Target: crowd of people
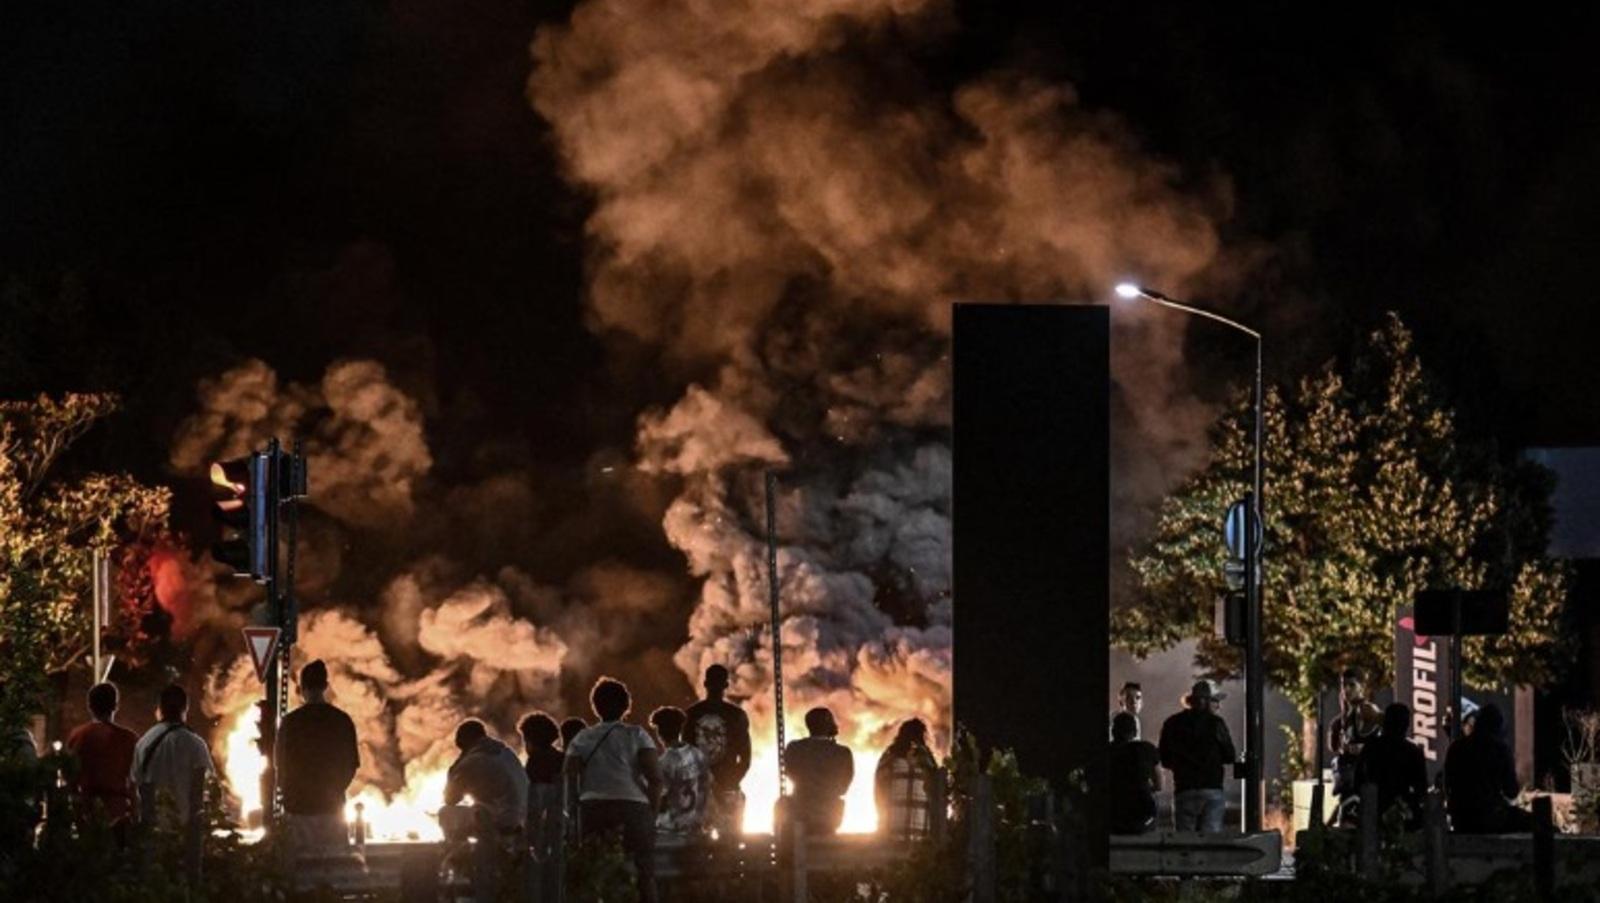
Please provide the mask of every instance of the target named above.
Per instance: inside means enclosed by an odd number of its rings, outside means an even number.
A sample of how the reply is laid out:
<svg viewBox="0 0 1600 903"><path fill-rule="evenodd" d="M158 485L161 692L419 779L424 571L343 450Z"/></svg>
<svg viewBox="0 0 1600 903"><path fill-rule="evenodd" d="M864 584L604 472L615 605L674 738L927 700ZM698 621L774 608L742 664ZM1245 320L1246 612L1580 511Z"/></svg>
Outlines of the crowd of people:
<svg viewBox="0 0 1600 903"><path fill-rule="evenodd" d="M1212 680L1195 681L1181 711L1164 720L1157 745L1141 739L1142 690L1136 682L1122 685L1111 721L1109 764L1111 832L1136 835L1157 829L1163 767L1169 772L1174 830L1220 834L1227 807L1223 780L1240 758L1218 707L1225 696ZM1328 741L1333 757L1335 811L1351 813L1363 786L1374 785L1380 816L1397 809L1404 826L1419 829L1430 787L1424 753L1411 739L1412 711L1404 703L1394 703L1381 711L1369 700L1365 684L1355 670L1344 671L1340 683L1340 714L1329 724ZM1459 833L1510 833L1530 830L1531 816L1513 803L1519 791L1513 755L1504 737L1504 716L1492 703L1462 718L1462 735L1449 745L1439 782L1452 830Z"/></svg>
<svg viewBox="0 0 1600 903"><path fill-rule="evenodd" d="M713 664L704 674L704 696L685 709L667 706L650 713L647 727L629 721L633 699L625 683L601 677L589 692L593 721L572 717L560 722L542 710L525 715L517 725L522 754L495 736L483 720L468 718L455 729L456 758L448 770L440 819L447 836L465 837L547 861L570 836L615 835L635 867L642 900L654 899L653 850L660 835L695 841L734 837L741 831L745 800L740 788L751 762L750 721L743 709L726 698L731 676L725 667ZM188 698L182 686L169 686L160 693L160 721L141 737L116 723L118 691L104 682L89 691L90 722L72 732L65 746L79 761L75 785L83 801L122 827L141 817L141 805L181 826L198 812L197 792L214 769L206 741L187 726ZM285 838L300 853L335 853L349 842L344 805L361 761L354 721L330 700L328 668L321 660L305 664L297 678L302 704L285 714L278 728L274 751ZM789 743L784 752L791 791L779 803L779 823L802 823L809 833L833 834L841 827L846 793L855 775L854 756L841 742L833 712L817 707L804 715L808 736ZM876 795L885 834L902 839L925 835L933 822L935 762L923 722L906 721L876 766Z"/></svg>

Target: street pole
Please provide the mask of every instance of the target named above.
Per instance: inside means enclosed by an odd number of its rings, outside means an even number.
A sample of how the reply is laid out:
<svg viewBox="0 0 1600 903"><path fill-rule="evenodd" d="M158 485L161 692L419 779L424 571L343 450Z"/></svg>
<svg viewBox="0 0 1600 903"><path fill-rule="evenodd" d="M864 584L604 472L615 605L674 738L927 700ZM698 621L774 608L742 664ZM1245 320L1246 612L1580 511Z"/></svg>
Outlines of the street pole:
<svg viewBox="0 0 1600 903"><path fill-rule="evenodd" d="M1243 826L1246 833L1259 833L1262 828L1264 793L1264 712L1265 678L1262 635L1263 607L1261 595L1262 553L1256 541L1258 524L1264 541L1263 466L1263 342L1260 332L1220 314L1176 300L1160 292L1131 283L1120 283L1115 290L1117 295L1126 299L1141 298L1171 309L1212 320L1249 335L1255 341L1255 364L1252 387L1253 474L1251 490L1247 497L1244 535L1246 608L1246 644L1244 665L1246 690L1245 735L1245 800Z"/></svg>
<svg viewBox="0 0 1600 903"><path fill-rule="evenodd" d="M771 616L771 638L772 642L777 764L778 796L783 797L786 766L785 759L785 715L783 685L781 628L781 595L777 565L776 498L777 490L777 476L773 471L768 471L764 474L768 584Z"/></svg>
<svg viewBox="0 0 1600 903"><path fill-rule="evenodd" d="M1246 574L1247 638L1245 672L1246 682L1246 792L1245 833L1259 833L1262 829L1264 798L1264 716L1265 676L1263 650L1262 554L1256 540L1257 532L1253 524L1246 531ZM1251 504L1247 508L1261 528L1264 541L1263 462L1263 342L1258 332L1255 336L1255 368L1253 386L1253 483Z"/></svg>

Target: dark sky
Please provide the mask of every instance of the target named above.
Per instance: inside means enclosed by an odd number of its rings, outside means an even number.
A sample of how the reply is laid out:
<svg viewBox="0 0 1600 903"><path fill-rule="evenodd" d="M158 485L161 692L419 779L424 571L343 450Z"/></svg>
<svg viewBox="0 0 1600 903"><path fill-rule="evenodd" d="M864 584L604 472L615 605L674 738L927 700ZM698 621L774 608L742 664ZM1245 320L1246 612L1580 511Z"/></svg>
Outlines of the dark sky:
<svg viewBox="0 0 1600 903"><path fill-rule="evenodd" d="M602 445L627 446L640 399L676 397L675 386L654 387L624 348L606 348L582 328L582 223L587 203L560 181L545 128L524 100L529 41L539 24L566 18L569 3L492 0L288 0L221 4L9 2L0 35L0 278L8 284L0 346L0 394L106 387L126 394L130 411L97 435L98 448L157 478L174 425L192 408L194 381L248 356L262 356L288 378L313 379L332 358L375 355L426 398L440 470L462 466L485 437L514 439L537 462L571 465ZM1419 332L1427 361L1450 381L1469 424L1514 444L1600 443L1600 394L1590 391L1591 346L1600 333L1587 289L1600 200L1600 106L1593 103L1595 26L1591 13L1453 10L1448 18L1403 11L1179 3L1020 4L962 3L962 27L924 61L931 77L957 80L1002 62L1075 83L1089 106L1120 114L1149 151L1178 163L1195 182L1231 179L1236 207L1226 235L1262 258L1244 296L1217 302L1263 323L1279 366L1300 365L1336 351L1386 309L1398 309Z"/></svg>

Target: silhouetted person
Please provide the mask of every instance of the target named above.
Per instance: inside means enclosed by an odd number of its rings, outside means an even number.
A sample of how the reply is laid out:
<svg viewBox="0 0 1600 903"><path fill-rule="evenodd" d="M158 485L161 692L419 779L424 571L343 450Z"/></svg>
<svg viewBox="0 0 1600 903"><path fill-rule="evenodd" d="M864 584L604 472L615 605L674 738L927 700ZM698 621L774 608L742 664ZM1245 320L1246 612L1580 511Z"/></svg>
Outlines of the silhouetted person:
<svg viewBox="0 0 1600 903"><path fill-rule="evenodd" d="M11 730L10 735L0 738L0 759L26 763L38 762L37 744L31 731L26 725L18 725Z"/></svg>
<svg viewBox="0 0 1600 903"><path fill-rule="evenodd" d="M1411 709L1402 703L1393 703L1384 710L1381 732L1378 736L1367 740L1357 763L1356 782L1358 787L1371 783L1377 786L1380 819L1398 804L1404 806L1405 825L1411 830L1419 826L1427 791L1426 761L1422 749L1409 740L1411 725Z"/></svg>
<svg viewBox="0 0 1600 903"><path fill-rule="evenodd" d="M1445 787L1452 830L1463 833L1510 833L1528 831L1531 827L1531 816L1511 803L1520 790L1512 754L1502 736L1504 719L1497 706L1487 704L1478 708L1472 733L1449 744L1445 763Z"/></svg>
<svg viewBox="0 0 1600 903"><path fill-rule="evenodd" d="M87 809L102 811L112 824L122 824L135 816L135 790L131 777L138 735L114 722L119 700L118 687L108 682L95 685L88 693L87 701L92 720L71 732L64 745L78 758L79 766L75 787Z"/></svg>
<svg viewBox="0 0 1600 903"><path fill-rule="evenodd" d="M552 717L541 711L526 715L517 725L526 751L525 770L529 784L527 830L529 848L541 862L550 862L563 839L563 825L560 818L562 803L562 769L564 754L555 746L560 737L558 726ZM557 871L549 867L540 873L546 882L537 900L555 900Z"/></svg>
<svg viewBox="0 0 1600 903"><path fill-rule="evenodd" d="M1117 714L1112 721L1112 741L1109 752L1109 802L1111 813L1111 832L1115 834L1142 834L1154 829L1157 812L1156 794L1161 784L1157 770L1160 758L1157 748L1149 742L1138 739L1136 719L1132 713L1124 711Z"/></svg>
<svg viewBox="0 0 1600 903"><path fill-rule="evenodd" d="M928 836L933 822L933 808L938 802L933 781L938 766L926 743L927 727L921 720L913 718L901 724L894 739L880 757L874 775L874 787L880 828L888 837L899 840L919 839Z"/></svg>
<svg viewBox="0 0 1600 903"><path fill-rule="evenodd" d="M570 749L573 739L589 725L582 719L577 717L569 717L561 722L560 731L563 751Z"/></svg>
<svg viewBox="0 0 1600 903"><path fill-rule="evenodd" d="M727 669L718 663L707 668L704 675L705 698L688 707L684 739L704 754L711 771L715 799L712 808L713 825L722 836L737 836L742 823L744 799L740 785L750 766L751 742L748 717L742 709L724 698L731 679Z"/></svg>
<svg viewBox="0 0 1600 903"><path fill-rule="evenodd" d="M460 804L465 796L471 795L475 806L485 814L490 825L503 837L515 836L523 830L527 817L528 779L522 763L506 744L488 735L485 725L477 719L468 719L457 727L454 742L461 754L448 770L443 802L452 806Z"/></svg>
<svg viewBox="0 0 1600 903"><path fill-rule="evenodd" d="M682 733L686 720L685 712L674 707L661 707L652 713L650 721L665 749L660 756L664 795L656 823L658 830L684 835L698 835L705 826L712 785L709 764L701 751L683 740Z"/></svg>
<svg viewBox="0 0 1600 903"><path fill-rule="evenodd" d="M173 684L164 688L159 695L158 712L161 720L147 731L136 744L130 777L142 797L149 794L155 803L162 797L169 797L174 807L170 815L179 824L187 824L192 804L198 805L200 799L194 795L204 793L203 783L196 783L195 773L214 774L214 765L206 742L187 726L188 696L183 687ZM157 814L166 811L164 806L157 804Z"/></svg>
<svg viewBox="0 0 1600 903"><path fill-rule="evenodd" d="M518 728L526 753L525 770L531 786L559 786L564 753L555 745L560 738L559 729L551 716L543 711L527 714L519 723Z"/></svg>
<svg viewBox="0 0 1600 903"><path fill-rule="evenodd" d="M655 839L655 816L663 790L657 748L647 730L622 720L631 708L631 695L623 682L602 676L591 690L591 705L600 722L581 731L568 747L564 766L566 773L578 777L581 832L585 838L608 833L621 833L624 851L631 857L637 871L640 896L643 903L654 903L656 898L653 855Z"/></svg>
<svg viewBox="0 0 1600 903"><path fill-rule="evenodd" d="M1130 681L1124 683L1118 692L1116 709L1112 713L1112 718L1119 714L1125 713L1134 718L1135 732L1134 740L1142 737L1142 727L1141 716L1143 700L1142 688L1140 683Z"/></svg>
<svg viewBox="0 0 1600 903"><path fill-rule="evenodd" d="M1340 714L1330 723L1327 741L1335 775L1334 792L1342 808L1345 801L1358 795L1357 766L1362 751L1366 743L1377 736L1382 722L1382 715L1376 706L1369 701L1366 685L1360 673L1351 667L1340 672Z"/></svg>
<svg viewBox="0 0 1600 903"><path fill-rule="evenodd" d="M1186 709L1169 717L1163 725L1160 736L1159 753L1161 764L1172 772L1174 789L1174 816L1176 831L1221 832L1227 803L1222 789L1226 766L1235 761L1236 752L1225 722L1217 713L1220 701L1225 697L1211 680L1200 680L1193 685Z"/></svg>
<svg viewBox="0 0 1600 903"><path fill-rule="evenodd" d="M786 772L793 786L788 805L790 816L803 822L812 835L836 833L842 822L844 806L843 798L854 778L854 762L849 749L837 741L838 728L834 716L828 708L818 707L806 712L805 721L809 736L789 743L785 750Z"/></svg>
<svg viewBox="0 0 1600 903"><path fill-rule="evenodd" d="M279 785L292 849L301 853L337 850L348 844L348 830L344 813L346 792L360 765L356 728L347 714L327 701L329 681L326 663L316 659L303 667L298 675L302 705L285 715L278 730L275 746Z"/></svg>

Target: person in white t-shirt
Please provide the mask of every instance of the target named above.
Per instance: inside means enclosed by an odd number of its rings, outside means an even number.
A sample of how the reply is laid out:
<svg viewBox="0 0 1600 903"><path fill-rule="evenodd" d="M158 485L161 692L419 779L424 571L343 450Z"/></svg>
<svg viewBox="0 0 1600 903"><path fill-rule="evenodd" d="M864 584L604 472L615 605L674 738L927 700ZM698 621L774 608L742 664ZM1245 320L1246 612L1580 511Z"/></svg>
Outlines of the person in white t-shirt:
<svg viewBox="0 0 1600 903"><path fill-rule="evenodd" d="M580 831L585 838L604 833L621 833L624 851L633 859L638 875L638 887L642 903L656 903L653 857L655 838L655 813L662 797L662 781L656 744L644 728L622 721L631 708L631 694L622 682L602 676L591 690L591 705L600 722L581 731L567 747L564 771L578 780Z"/></svg>
<svg viewBox="0 0 1600 903"><path fill-rule="evenodd" d="M707 822L707 805L711 796L712 778L708 760L701 750L684 742L681 736L687 717L680 708L668 706L659 708L652 713L650 721L665 749L659 758L664 787L664 798L656 821L658 830L681 836L698 836Z"/></svg>
<svg viewBox="0 0 1600 903"><path fill-rule="evenodd" d="M141 796L170 797L173 806L171 813L179 826L187 823L191 811L197 811L204 797L204 778L216 773L206 741L187 726L188 696L183 687L173 683L160 692L158 708L161 719L142 736L135 746L131 777ZM158 802L155 810L159 813L166 812Z"/></svg>

